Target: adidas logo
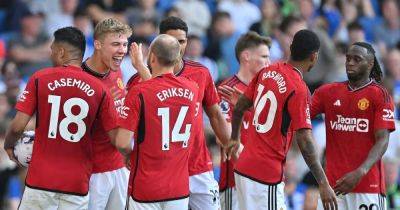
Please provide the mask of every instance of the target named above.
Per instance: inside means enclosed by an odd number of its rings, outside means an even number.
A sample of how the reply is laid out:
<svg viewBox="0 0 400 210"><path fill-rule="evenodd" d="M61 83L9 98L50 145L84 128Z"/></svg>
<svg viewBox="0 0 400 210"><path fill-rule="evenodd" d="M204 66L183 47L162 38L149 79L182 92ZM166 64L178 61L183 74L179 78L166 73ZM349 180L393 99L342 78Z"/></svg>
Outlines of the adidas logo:
<svg viewBox="0 0 400 210"><path fill-rule="evenodd" d="M341 106L341 104L340 100L336 100L334 104L332 105L337 106Z"/></svg>

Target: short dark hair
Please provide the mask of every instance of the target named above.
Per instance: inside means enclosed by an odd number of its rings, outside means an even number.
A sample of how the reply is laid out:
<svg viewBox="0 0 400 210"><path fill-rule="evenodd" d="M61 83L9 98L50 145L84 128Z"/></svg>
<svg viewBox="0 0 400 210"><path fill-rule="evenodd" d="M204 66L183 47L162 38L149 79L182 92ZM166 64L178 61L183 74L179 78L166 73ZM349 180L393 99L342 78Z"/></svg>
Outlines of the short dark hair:
<svg viewBox="0 0 400 210"><path fill-rule="evenodd" d="M224 11L217 11L213 16L211 25L215 25L215 23L221 19L226 18L231 19L231 15L228 12Z"/></svg>
<svg viewBox="0 0 400 210"><path fill-rule="evenodd" d="M188 27L186 23L181 19L177 17L171 16L162 20L159 26L159 28L160 34L164 34L169 30L181 30L185 31L186 35L188 34Z"/></svg>
<svg viewBox="0 0 400 210"><path fill-rule="evenodd" d="M355 22L352 22L347 25L347 29L348 31L353 30L363 30L363 28L361 24L360 25L357 21L353 21Z"/></svg>
<svg viewBox="0 0 400 210"><path fill-rule="evenodd" d="M281 24L279 26L279 30L285 33L287 33L289 28L295 23L299 22L304 21L304 19L298 16L297 16L292 15L288 16L282 20Z"/></svg>
<svg viewBox="0 0 400 210"><path fill-rule="evenodd" d="M291 55L291 59L295 61L302 61L308 58L311 54L316 52L319 50L320 46L320 42L318 37L314 32L304 29L306 30L301 30L296 33L294 37L290 47Z"/></svg>
<svg viewBox="0 0 400 210"><path fill-rule="evenodd" d="M84 53L86 48L86 40L84 34L78 29L74 27L65 27L59 29L54 32L54 42L61 42L69 44L71 46L76 49L80 56L83 58Z"/></svg>
<svg viewBox="0 0 400 210"><path fill-rule="evenodd" d="M257 33L253 31L250 31L245 34L242 35L238 40L235 47L235 55L238 62L240 63L240 54L245 50L250 48L254 48L259 46L263 44L268 46L269 49L271 46L271 40L269 37L261 36Z"/></svg>

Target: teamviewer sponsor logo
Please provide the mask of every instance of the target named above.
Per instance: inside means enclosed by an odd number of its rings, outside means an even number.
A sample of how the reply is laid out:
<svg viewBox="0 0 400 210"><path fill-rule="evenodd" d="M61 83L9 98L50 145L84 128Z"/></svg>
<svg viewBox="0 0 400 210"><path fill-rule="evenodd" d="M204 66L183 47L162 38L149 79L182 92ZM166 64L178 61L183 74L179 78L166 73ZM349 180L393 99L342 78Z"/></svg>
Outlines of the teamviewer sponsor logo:
<svg viewBox="0 0 400 210"><path fill-rule="evenodd" d="M369 128L369 120L367 119L350 118L342 116L343 115L337 115L337 120L335 121L330 121L330 125L332 130L335 130L347 132L368 132Z"/></svg>

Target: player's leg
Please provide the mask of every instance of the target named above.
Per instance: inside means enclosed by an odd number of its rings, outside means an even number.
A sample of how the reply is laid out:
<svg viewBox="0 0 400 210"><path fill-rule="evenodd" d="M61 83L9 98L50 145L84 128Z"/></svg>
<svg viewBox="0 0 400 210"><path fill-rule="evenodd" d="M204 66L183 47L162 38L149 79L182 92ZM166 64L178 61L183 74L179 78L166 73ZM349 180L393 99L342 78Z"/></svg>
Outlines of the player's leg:
<svg viewBox="0 0 400 210"><path fill-rule="evenodd" d="M228 187L227 189L220 193L221 210L238 210L239 208L237 200L237 192L236 188L230 188Z"/></svg>
<svg viewBox="0 0 400 210"><path fill-rule="evenodd" d="M58 210L87 210L88 208L89 199L89 195L83 196L70 195L66 194L59 193L60 200L58 208Z"/></svg>
<svg viewBox="0 0 400 210"><path fill-rule="evenodd" d="M21 210L57 210L59 201L58 196L53 192L46 191L34 189L30 188L26 186L22 197L20 205L18 209Z"/></svg>
<svg viewBox="0 0 400 210"><path fill-rule="evenodd" d="M128 172L127 168L124 167L122 168L111 172L114 180L115 185L111 192L109 196L109 199L105 209L109 210L120 209L124 209L124 208L126 204L127 191L129 175L129 170Z"/></svg>
<svg viewBox="0 0 400 210"><path fill-rule="evenodd" d="M267 185L259 183L248 178L242 176L235 173L235 181L236 185L239 209L243 210L254 209L279 209L286 210L286 207L284 199L284 184L282 183L275 185Z"/></svg>
<svg viewBox="0 0 400 210"><path fill-rule="evenodd" d="M110 172L106 172L102 173L96 173L91 175L89 185L89 210L104 210L106 207L108 200L110 194L112 190L114 185L114 181L112 176Z"/></svg>
<svg viewBox="0 0 400 210"><path fill-rule="evenodd" d="M348 199L347 201L348 203L349 209L366 210L385 210L387 209L386 204L386 197L379 194L373 193L351 193L347 195L346 195Z"/></svg>
<svg viewBox="0 0 400 210"><path fill-rule="evenodd" d="M127 205L127 210L163 210L161 206L161 203L157 202L158 203L140 203L135 201L130 197L129 197Z"/></svg>
<svg viewBox="0 0 400 210"><path fill-rule="evenodd" d="M216 210L220 209L219 188L218 184L214 178L212 171L208 171L194 176L190 176L189 180L190 194L189 201L189 205L192 210L203 210L205 209L210 210Z"/></svg>
<svg viewBox="0 0 400 210"><path fill-rule="evenodd" d="M346 199L346 197L341 195L339 196L337 196L337 200L338 208L340 210L348 210ZM320 198L318 199L317 210L324 210L324 208L321 200Z"/></svg>
<svg viewBox="0 0 400 210"><path fill-rule="evenodd" d="M188 210L189 198L185 198L183 199L176 200L163 202L162 203L161 205L163 210Z"/></svg>

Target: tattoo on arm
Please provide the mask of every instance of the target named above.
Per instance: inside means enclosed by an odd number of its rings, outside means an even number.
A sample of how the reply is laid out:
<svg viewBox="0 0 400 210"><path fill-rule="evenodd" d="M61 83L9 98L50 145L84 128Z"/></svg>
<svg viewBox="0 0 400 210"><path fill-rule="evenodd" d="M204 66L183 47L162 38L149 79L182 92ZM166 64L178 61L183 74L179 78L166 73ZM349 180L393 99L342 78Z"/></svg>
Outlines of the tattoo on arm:
<svg viewBox="0 0 400 210"><path fill-rule="evenodd" d="M318 154L316 150L313 142L313 138L310 129L301 129L297 131L296 132L296 139L299 147L301 151L303 157L310 170L314 176L318 184L320 184L327 183L327 179L319 160L318 159Z"/></svg>
<svg viewBox="0 0 400 210"><path fill-rule="evenodd" d="M232 128L231 139L237 139L239 138L240 128L243 118L243 116L244 112L250 108L253 104L253 102L243 95L241 95L237 103L234 108L232 119Z"/></svg>

